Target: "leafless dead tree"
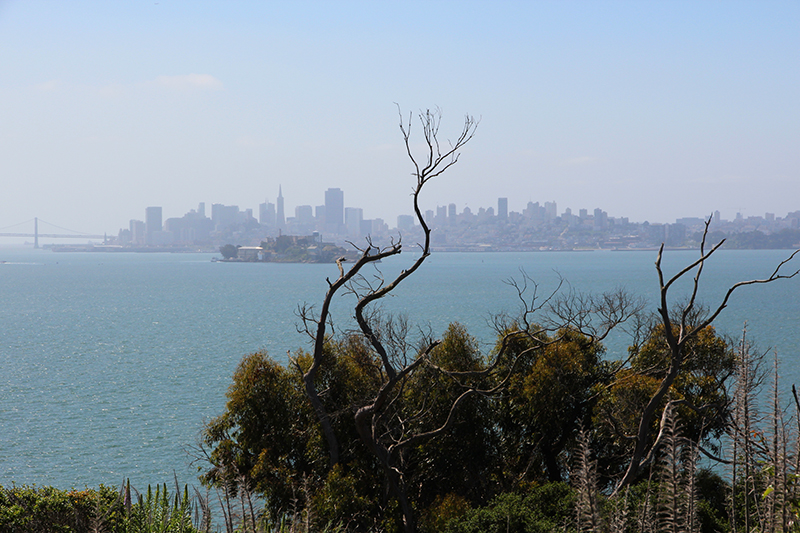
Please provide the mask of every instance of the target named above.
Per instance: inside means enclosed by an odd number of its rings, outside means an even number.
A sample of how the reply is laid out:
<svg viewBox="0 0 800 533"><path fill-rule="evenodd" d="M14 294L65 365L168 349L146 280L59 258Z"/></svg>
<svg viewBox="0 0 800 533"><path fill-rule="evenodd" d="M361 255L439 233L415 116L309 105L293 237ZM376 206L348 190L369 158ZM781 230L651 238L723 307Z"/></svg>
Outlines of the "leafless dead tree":
<svg viewBox="0 0 800 533"><path fill-rule="evenodd" d="M713 322L727 306L731 295L739 288L750 285L771 283L780 279L789 279L796 276L800 270L784 273L785 266L800 252L798 249L777 265L770 275L762 279L754 279L737 282L728 288L720 303L707 313L698 313L699 305L697 299L701 276L705 262L725 243L724 239L707 251L705 248L711 219L710 216L705 225L700 248L700 257L666 280L662 267L664 244L660 247L655 265L658 275L660 290L660 299L657 314L664 329L664 334L669 350L669 361L667 370L658 387L645 406L639 419L634 448L626 471L616 488L614 493L633 482L641 471L642 466L649 463L657 450L658 439L654 442L649 438L652 424L671 387L683 369L687 354L684 349L688 341ZM695 274L689 298L676 314L671 314L669 302L669 290L680 280L689 275L693 270Z"/></svg>
<svg viewBox="0 0 800 533"><path fill-rule="evenodd" d="M303 375L304 388L326 438L331 468L340 462L340 446L332 418L317 387L317 376L330 354L326 349L326 342L332 334L331 305L336 294L348 293L356 297L354 312L359 334L375 353L381 382L374 395L354 410L355 427L359 437L383 468L389 489L401 508L406 531L415 531L416 524L404 477L404 452L428 440L446 433L455 422L458 409L473 396L494 396L506 386L518 362L531 353L559 340L553 333L565 328L570 328L588 336L594 342L602 341L609 331L641 310L643 304L620 291L594 296L573 293L562 297L557 290L542 298L537 294L538 286L523 270L521 279L508 282L517 292L522 311L512 320L497 319L496 326L504 333L491 360L480 369L459 371L439 366L432 361L431 354L440 342L425 334L417 345L411 346L407 340L408 324L401 320L383 317L375 311L374 304L395 290L401 283L418 270L431 253L431 230L422 215L419 205L419 197L425 185L457 162L460 149L473 138L478 121L467 115L459 136L444 149L439 140L440 112L428 110L419 114L425 150L421 157L414 153L411 140L412 116L406 122L401 114L400 128L415 180L412 196L414 213L422 231L419 255L407 268L390 280L379 274L368 279L363 273L366 267L402 252L401 238L384 247L377 246L368 238L365 246L356 248L360 253L359 258L346 270L343 259L337 261L339 275L334 281L328 280L328 289L317 314L312 306L300 307L301 329L313 339L312 362ZM408 379L423 367L446 378L457 390L440 418L419 424L425 413L421 412L401 417L397 407ZM509 348L518 337L528 338L528 349L509 356Z"/></svg>
<svg viewBox="0 0 800 533"><path fill-rule="evenodd" d="M467 115L460 133L454 141L443 146L439 138L441 112L437 109L419 113L426 153L420 158L413 152L411 138L413 115L409 115L408 122L400 113L400 128L408 155L414 167L415 186L412 193L414 214L423 231L424 240L419 245L421 254L409 267L390 280L381 279L377 284L368 283L361 273L367 266L401 253L402 249L401 237L384 247L375 246L369 238L364 248L358 248L361 257L346 271L342 260L337 261L339 276L333 281L328 280L328 288L318 315L308 306L299 309L305 330L314 338L312 365L303 375L305 390L319 420L327 442L331 466L339 462L339 443L332 424L316 386L316 376L326 356L324 348L330 324L330 308L333 298L339 291L348 290L357 295L355 316L360 332L379 357L385 380L372 401L358 409L355 415L356 426L360 437L384 468L390 486L402 509L407 531L415 529L413 514L403 483L402 473L397 465L396 450L441 433L448 427L450 417L443 427L404 438L388 447L384 442L385 435L382 425L385 407L391 403L405 379L425 361L438 342L429 339L410 362L393 357L385 342L392 339L391 328L388 335L379 333L375 314L370 312L370 305L389 294L420 267L431 253L430 242L431 231L422 215L419 205L420 192L429 181L439 176L458 161L461 149L473 138L478 122L474 117ZM459 398L454 402L453 411L463 399Z"/></svg>

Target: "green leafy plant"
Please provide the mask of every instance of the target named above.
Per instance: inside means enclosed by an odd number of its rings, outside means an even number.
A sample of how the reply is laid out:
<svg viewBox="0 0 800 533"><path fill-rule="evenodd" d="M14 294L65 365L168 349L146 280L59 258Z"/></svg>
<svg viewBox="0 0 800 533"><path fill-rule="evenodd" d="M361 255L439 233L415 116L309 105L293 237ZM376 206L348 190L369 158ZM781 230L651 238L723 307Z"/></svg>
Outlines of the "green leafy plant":
<svg viewBox="0 0 800 533"><path fill-rule="evenodd" d="M156 486L155 493L149 484L146 495L139 494L136 503L132 505L126 514L124 532L129 533L194 533L198 530L192 525L192 515L193 505L189 497L188 487L184 486L183 494L176 491L175 495L170 495L166 484Z"/></svg>

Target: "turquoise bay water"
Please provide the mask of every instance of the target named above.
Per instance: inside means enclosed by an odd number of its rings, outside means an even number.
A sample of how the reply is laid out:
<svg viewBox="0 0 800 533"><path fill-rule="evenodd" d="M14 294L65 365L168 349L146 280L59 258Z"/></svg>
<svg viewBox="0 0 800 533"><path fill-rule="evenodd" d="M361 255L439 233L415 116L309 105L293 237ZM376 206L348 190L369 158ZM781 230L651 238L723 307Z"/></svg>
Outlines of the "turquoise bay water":
<svg viewBox="0 0 800 533"><path fill-rule="evenodd" d="M33 483L63 488L115 484L128 477L135 486L171 481L174 473L182 483L196 481L186 450L194 443L204 420L221 413L231 374L242 356L262 348L282 361L287 351L308 347L308 338L296 332L298 304L320 302L327 287L325 278L337 276L336 265L241 264L212 263L210 254L169 254L62 253L0 248L0 310L0 485ZM502 281L525 271L540 284L539 294L547 294L562 276L577 291L603 291L621 287L649 299L654 310L657 285L653 252L565 252L561 253L436 254L383 305L387 311L405 313L416 323L441 333L450 321L459 321L489 349L493 339L490 317L501 310L512 314L519 309L514 290ZM761 349L775 348L782 361L783 388L787 390L800 376L797 365L800 360L800 278L764 286L746 287L736 293L717 324L719 332L737 336L746 320L750 336ZM721 251L707 266L700 296L709 306L719 301L728 285L742 279L766 277L786 254L782 251ZM349 328L353 297L342 296L334 307L337 328ZM665 268L670 274L697 257L697 252L679 251L665 254ZM407 267L413 258L400 256L379 266L387 275ZM612 357L623 352L627 341L621 333L607 342Z"/></svg>

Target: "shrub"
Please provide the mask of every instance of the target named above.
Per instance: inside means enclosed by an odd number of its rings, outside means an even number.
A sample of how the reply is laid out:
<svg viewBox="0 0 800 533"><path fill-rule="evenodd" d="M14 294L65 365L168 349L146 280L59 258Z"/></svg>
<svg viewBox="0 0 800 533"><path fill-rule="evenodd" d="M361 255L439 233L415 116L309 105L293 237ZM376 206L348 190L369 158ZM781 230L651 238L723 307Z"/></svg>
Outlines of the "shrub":
<svg viewBox="0 0 800 533"><path fill-rule="evenodd" d="M498 496L487 506L468 511L462 517L449 520L446 529L447 533L548 533L563 529L572 519L575 502L575 491L563 482L555 482L536 487L526 495L515 493L505 493Z"/></svg>
<svg viewBox="0 0 800 533"><path fill-rule="evenodd" d="M9 487L0 487L0 530L16 533L82 532L96 530L118 531L122 524L122 505L120 497L116 490L102 485L97 489L92 489L63 491L50 487L38 487L34 486Z"/></svg>

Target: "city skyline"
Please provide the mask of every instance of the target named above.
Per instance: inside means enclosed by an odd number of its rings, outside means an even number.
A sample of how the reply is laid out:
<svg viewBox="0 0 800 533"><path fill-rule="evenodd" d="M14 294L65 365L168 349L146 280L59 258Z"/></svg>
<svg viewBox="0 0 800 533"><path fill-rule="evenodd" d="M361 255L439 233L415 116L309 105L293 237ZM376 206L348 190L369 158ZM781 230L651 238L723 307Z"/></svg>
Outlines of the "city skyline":
<svg viewBox="0 0 800 533"><path fill-rule="evenodd" d="M454 203L421 211L426 224L432 230L433 246L438 251L512 251L618 249L651 249L662 244L672 248L697 247L706 227L713 242L727 237L732 248L800 248L800 209L781 216L768 212L761 216L745 217L738 212L733 220L723 219L718 209L710 217L683 217L667 223L630 221L628 217L611 216L601 208L573 210L569 207L559 210L556 202L529 202L522 211L508 211L508 197L498 197L495 206L458 210ZM53 226L51 222L37 221L34 235L21 229L9 234L0 227L0 239L13 237L38 247L54 246L57 250L132 251L210 251L219 246L235 243L250 250L267 246L281 235L350 247L363 239L377 246L384 246L398 238L419 239L421 230L414 215L399 215L394 225L380 218L365 219L361 207L344 207L344 190L329 187L324 193L325 205L296 205L294 217L279 217L276 205L266 201L259 205L258 214L251 208L240 209L237 205L211 204L209 217L204 202L180 217L163 218L162 206L149 206L144 209L144 220L130 219L128 227L102 235L67 235L68 229L56 226L61 231L55 234L40 230L42 224ZM283 210L283 196L279 186L278 202ZM71 244L61 239L79 240Z"/></svg>
<svg viewBox="0 0 800 533"><path fill-rule="evenodd" d="M489 6L482 2L407 2L391 4L361 1L323 2L228 3L215 1L138 3L15 1L0 2L0 127L0 229L38 216L66 227L88 232L114 231L149 205L163 205L165 217L186 212L202 201L256 208L267 190L271 203L277 184L293 206L322 204L317 195L333 184L347 192L346 204L363 208L363 217L391 220L410 211L411 167L399 129L398 105L405 120L420 110L442 108L441 141L458 134L465 112L481 120L475 137L463 150L459 162L427 187L422 200L427 205L487 206L487 197L508 196L512 211L529 201L554 201L574 209L601 207L611 215L661 221L719 211L726 217L792 212L800 195L800 100L796 99L800 81L800 3L773 1L754 3L510 2ZM412 119L411 148L421 157L425 147L417 124Z"/></svg>
<svg viewBox="0 0 800 533"><path fill-rule="evenodd" d="M233 224L240 217L246 215L263 225L284 229L315 228L297 233L304 234L319 230L331 235L360 233L352 228L354 223L357 228L359 222L374 220L385 225L386 230L408 229L419 223L410 212L400 214L393 219L378 216L366 218L362 206L349 206L345 200L345 191L337 187L320 191L318 195L324 203L294 205L283 196L283 186L279 185L275 203L271 202L269 197L255 206L201 202L183 213L171 210L165 212L165 206L146 206L140 209L141 214L112 230L99 232L115 238L119 231L127 229L134 235L133 240L145 244L167 244L152 240L153 227L161 231L168 220L197 215L215 221L222 221L222 225ZM546 218L552 219L566 215L584 219L591 214L599 212L610 218L632 223L681 224L688 220L704 220L711 216L718 222L760 218L770 222L788 215L796 214L799 210L792 210L785 213L766 212L758 214L735 213L729 218L716 209L711 212L666 220L634 220L622 213L609 214L601 207L559 207L559 201L527 201L524 206L519 205L521 200L509 203L509 197L497 197L484 204L475 206L465 205L461 207L452 202L434 206L421 203L423 215L427 218L451 218L465 214L477 216L487 211L489 216L505 220L510 215L526 215L526 210L535 205L547 213ZM325 210L328 201L336 201L340 222L332 224ZM0 243L21 242L28 239L0 236ZM59 228L66 231L82 231L75 228ZM348 216L357 216L354 222L348 222ZM320 219L324 221L321 226L315 226ZM51 222L44 222L55 227L61 227ZM206 204L212 208L206 213ZM365 236L369 231L359 232ZM79 241L85 237L75 236ZM213 225L207 231L213 231Z"/></svg>
<svg viewBox="0 0 800 533"><path fill-rule="evenodd" d="M573 210L569 207L559 210L556 202L530 202L520 211L509 210L507 197L497 197L495 206L458 210L454 203L421 211L426 224L432 231L433 247L439 251L514 251L600 249L649 249L664 244L670 247L698 246L705 227L710 229L710 239L730 238L733 247L760 247L765 245L796 248L800 223L800 209L789 213L784 217L767 212L762 216L745 217L739 212L733 220L723 219L718 210L709 217L683 217L668 223L632 222L626 217L613 217L601 208ZM252 208L241 209L236 205L211 204L211 218L206 218L204 202L180 218L167 218L161 228L161 207L151 206L145 209L146 221L130 220L130 229L120 230L118 235L102 242L114 249L139 249L143 247L161 247L186 251L233 244L253 251L282 235L300 237L313 235L314 242L327 242L345 246L365 238L378 247L398 238L418 238L420 230L414 215L398 215L395 225L381 219L364 219L362 208L344 206L344 190L329 187L324 193L325 203L317 206L301 205L295 207L295 216L279 220L275 204L266 201L259 206L257 219Z"/></svg>
<svg viewBox="0 0 800 533"><path fill-rule="evenodd" d="M675 217L669 220L633 220L623 213L609 214L600 206L575 208L571 206L560 208L557 201L536 201L528 200L520 209L514 204L509 205L509 197L496 197L492 203L475 206L465 205L461 208L452 202L434 206L421 207L423 214L430 213L435 214L437 210L449 210L448 215L475 214L485 210L501 219L507 219L510 214L524 214L526 209L534 205L545 210L549 219L572 214L585 218L589 212L595 213L599 211L614 219L620 219L635 223L674 224L689 219L707 219L712 216L716 221L731 221L751 217L759 217L771 220L798 212L798 208L781 214L769 211L763 213L746 215L738 212L728 219L718 208L708 213L682 217ZM237 208L241 214L247 212L261 224L274 225L281 228L290 220L305 222L318 221L321 217L331 233L337 233L347 226L346 210L351 209L359 210L363 215L363 207L347 205L344 201L344 191L338 187L328 189L323 192L324 203L320 204L307 204L289 205L289 212L295 214L287 216L281 221L277 214L276 205L267 199L255 207L214 203L210 205L222 208ZM338 216L333 216L325 209L332 198L338 205ZM200 209L191 209L185 213L163 218L179 218L193 212L200 212L207 202L199 202ZM392 228L400 227L396 220L378 216L372 218L384 221ZM411 217L414 224L418 223L410 208L408 213L401 213L397 217ZM275 201L285 202L282 192L282 186L279 186L279 195ZM164 206L151 206L144 209L146 218L148 209L156 208L162 210ZM270 219L270 211L273 217L271 222L264 222ZM298 214L298 209L302 210L302 214ZM331 225L339 230L331 229Z"/></svg>

